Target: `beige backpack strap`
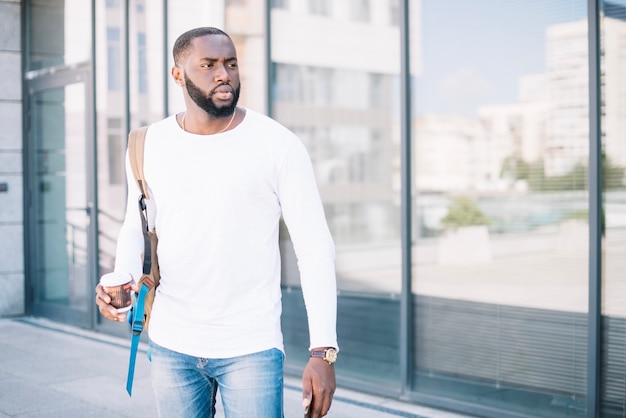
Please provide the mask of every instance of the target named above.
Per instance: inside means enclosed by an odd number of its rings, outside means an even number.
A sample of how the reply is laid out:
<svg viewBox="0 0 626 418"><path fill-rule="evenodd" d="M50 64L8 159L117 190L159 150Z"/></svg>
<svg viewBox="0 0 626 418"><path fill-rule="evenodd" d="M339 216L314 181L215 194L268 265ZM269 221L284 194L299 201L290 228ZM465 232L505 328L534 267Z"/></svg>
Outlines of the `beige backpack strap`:
<svg viewBox="0 0 626 418"><path fill-rule="evenodd" d="M128 149L131 168L138 187L143 196L147 199L149 199L148 189L143 170L144 164L144 149L146 132L149 126L144 126L133 130L129 133L128 142Z"/></svg>

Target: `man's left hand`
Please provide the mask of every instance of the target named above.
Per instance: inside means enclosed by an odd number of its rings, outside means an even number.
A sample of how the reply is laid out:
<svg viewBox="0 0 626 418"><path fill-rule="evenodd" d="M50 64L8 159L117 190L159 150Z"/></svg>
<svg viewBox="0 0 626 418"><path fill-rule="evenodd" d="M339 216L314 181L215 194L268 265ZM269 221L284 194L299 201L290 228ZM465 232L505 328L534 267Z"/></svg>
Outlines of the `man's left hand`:
<svg viewBox="0 0 626 418"><path fill-rule="evenodd" d="M308 409L310 418L319 418L324 416L328 413L336 387L336 382L334 366L327 363L323 358L311 357L308 363L304 370L302 379L303 393L303 407Z"/></svg>

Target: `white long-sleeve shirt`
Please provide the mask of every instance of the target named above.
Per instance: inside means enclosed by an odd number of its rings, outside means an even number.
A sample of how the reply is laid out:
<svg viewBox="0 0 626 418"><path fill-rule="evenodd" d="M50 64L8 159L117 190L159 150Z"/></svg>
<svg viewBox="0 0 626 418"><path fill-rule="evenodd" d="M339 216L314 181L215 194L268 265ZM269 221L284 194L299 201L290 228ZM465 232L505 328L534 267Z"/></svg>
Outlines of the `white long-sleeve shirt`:
<svg viewBox="0 0 626 418"><path fill-rule="evenodd" d="M161 279L153 307L149 335L155 343L177 352L205 358L228 358L273 348L284 349L280 321L281 310L280 259L278 233L281 214L287 226L296 252L308 317L311 347L337 346L336 327L336 288L333 241L329 232L309 156L300 140L282 125L259 113L246 109L245 119L232 130L216 135L197 135L183 131L172 116L150 126L146 136L144 171L150 194L148 209L151 227L155 226L159 237L158 252ZM126 167L129 192L126 216L118 239L115 271L130 272L136 280L141 276L143 241L137 203L139 193L127 157Z"/></svg>

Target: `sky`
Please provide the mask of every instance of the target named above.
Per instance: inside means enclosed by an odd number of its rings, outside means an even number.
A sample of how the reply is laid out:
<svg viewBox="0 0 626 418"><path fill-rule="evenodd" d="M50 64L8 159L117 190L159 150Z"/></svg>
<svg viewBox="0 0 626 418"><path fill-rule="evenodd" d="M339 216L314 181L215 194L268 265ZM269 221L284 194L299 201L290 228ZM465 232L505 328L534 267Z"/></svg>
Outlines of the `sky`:
<svg viewBox="0 0 626 418"><path fill-rule="evenodd" d="M416 77L416 99L414 111L418 114L437 113L475 115L478 106L513 103L517 101L517 84L520 76L545 72L545 35L547 27L554 24L585 19L587 15L587 0L421 0L421 25L416 25L421 32L422 41L420 45L422 61L421 73Z"/></svg>

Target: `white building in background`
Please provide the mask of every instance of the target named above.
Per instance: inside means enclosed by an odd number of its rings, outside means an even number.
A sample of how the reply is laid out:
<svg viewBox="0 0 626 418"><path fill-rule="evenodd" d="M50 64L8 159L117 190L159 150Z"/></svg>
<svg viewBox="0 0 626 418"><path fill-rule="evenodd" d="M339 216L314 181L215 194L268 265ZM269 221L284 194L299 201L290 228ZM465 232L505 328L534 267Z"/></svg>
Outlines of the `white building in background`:
<svg viewBox="0 0 626 418"><path fill-rule="evenodd" d="M443 115L430 115L418 117L415 121L415 184L420 190L449 192L460 191L497 191L516 187L524 191L524 186L502 177L502 169L506 159L512 156L528 163L543 162L546 177L568 174L577 164L587 165L589 154L589 85L587 20L551 25L546 31L546 68L544 74L527 75L519 78L517 102L503 105L485 106L477 108L478 118ZM603 56L602 68L603 136L604 149L614 165L626 166L626 47L626 21L605 17L603 48L612 52Z"/></svg>
<svg viewBox="0 0 626 418"><path fill-rule="evenodd" d="M546 35L546 69L549 110L546 150L544 165L546 175L550 176L568 174L577 163L586 163L589 155L589 119L588 115L589 85L587 26L587 19L549 26Z"/></svg>
<svg viewBox="0 0 626 418"><path fill-rule="evenodd" d="M621 166L626 166L626 42L626 21L606 18L603 21L604 36L603 41L603 50L611 52L603 55L603 82L605 87L602 91L603 112L604 116L602 123L606 153L610 156L612 163Z"/></svg>
<svg viewBox="0 0 626 418"><path fill-rule="evenodd" d="M547 114L549 109L546 91L546 77L542 74L521 77L518 84L519 102L507 105L493 106L485 106L478 109L479 117L488 135L493 136L492 143L500 143L499 147L503 153L510 153L503 158L513 155L527 162L533 162L539 160L544 154L546 143L546 132Z"/></svg>
<svg viewBox="0 0 626 418"><path fill-rule="evenodd" d="M546 47L548 87L550 108L545 167L547 175L566 174L577 163L587 163L589 146L589 125L588 102L589 88L587 20L554 25L547 29ZM603 21L603 30L602 49L612 53L603 55L601 64L602 68L603 138L604 148L614 164L626 167L626 98L624 94L626 83L626 21L605 17Z"/></svg>
<svg viewBox="0 0 626 418"><path fill-rule="evenodd" d="M444 115L432 115L420 116L414 120L414 126L416 142L414 147L416 176L415 183L419 190L452 192L459 191L502 191L514 186L511 179L503 178L502 173L503 166L507 158L514 157L530 162L538 161L543 155L546 142L546 123L548 112L548 103L546 99L546 77L542 75L523 76L519 81L518 90L519 101L511 104L479 107L477 111L478 118Z"/></svg>
<svg viewBox="0 0 626 418"><path fill-rule="evenodd" d="M500 188L506 188L515 187L524 191L524 185L511 183L514 179L503 178L502 171L507 158L514 158L530 163L538 161L544 156L547 139L547 124L549 108L546 92L546 77L541 74L521 77L518 84L518 92L519 102L510 104L495 106L485 106L478 109L479 118L481 122L489 149L490 158L488 162L488 178Z"/></svg>
<svg viewBox="0 0 626 418"><path fill-rule="evenodd" d="M434 191L439 192L443 191L447 192L475 190L489 178L488 161L491 157L486 135L480 121L475 118L461 116L439 115L433 114L418 117L414 119L414 132L415 142L414 147L415 187L422 192Z"/></svg>

